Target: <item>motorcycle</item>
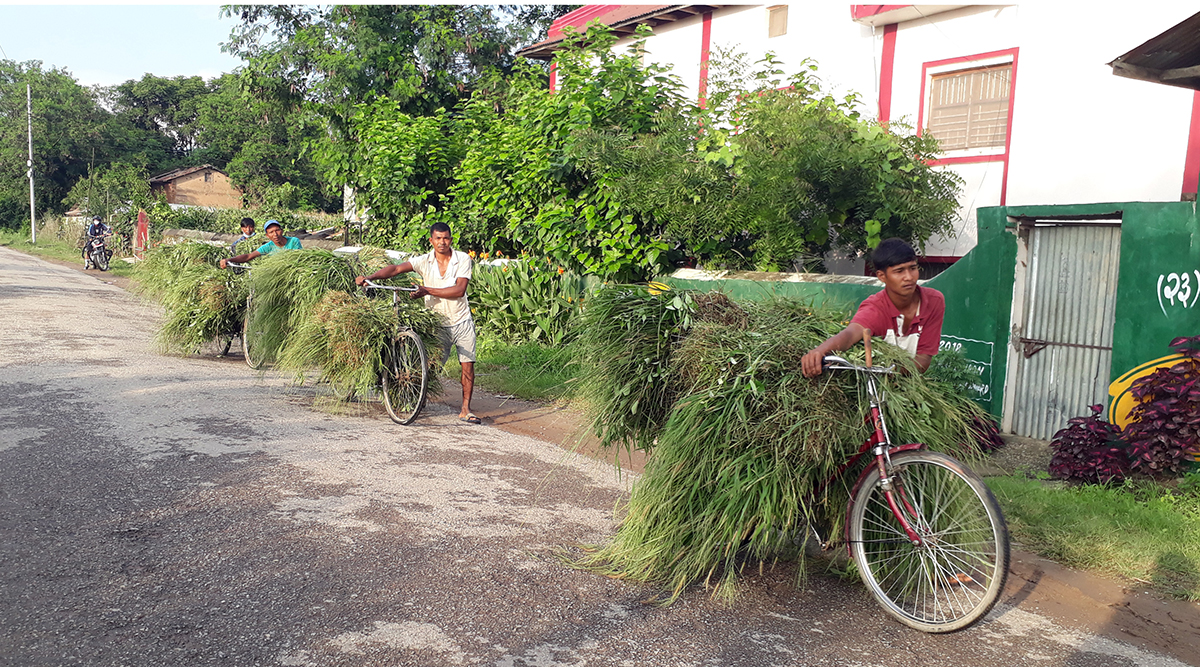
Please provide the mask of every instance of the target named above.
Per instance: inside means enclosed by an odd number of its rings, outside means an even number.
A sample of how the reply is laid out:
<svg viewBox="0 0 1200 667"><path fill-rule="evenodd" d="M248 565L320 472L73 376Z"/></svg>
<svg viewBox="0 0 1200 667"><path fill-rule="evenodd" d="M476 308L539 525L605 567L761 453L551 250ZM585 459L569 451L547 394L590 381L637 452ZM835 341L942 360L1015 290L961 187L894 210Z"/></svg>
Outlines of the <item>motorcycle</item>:
<svg viewBox="0 0 1200 667"><path fill-rule="evenodd" d="M85 263L85 269L96 268L102 271L107 271L109 267L109 261L114 253L106 247L105 238L110 235L106 234L99 236L89 237L87 243L87 249Z"/></svg>

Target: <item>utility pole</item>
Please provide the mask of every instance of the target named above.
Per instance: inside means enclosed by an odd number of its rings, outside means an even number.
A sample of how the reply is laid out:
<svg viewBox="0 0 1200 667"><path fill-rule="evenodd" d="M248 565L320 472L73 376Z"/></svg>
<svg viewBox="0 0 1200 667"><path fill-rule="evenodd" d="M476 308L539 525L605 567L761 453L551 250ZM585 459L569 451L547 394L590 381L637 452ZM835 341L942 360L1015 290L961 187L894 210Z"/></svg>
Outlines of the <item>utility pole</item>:
<svg viewBox="0 0 1200 667"><path fill-rule="evenodd" d="M31 88L27 82L27 119L28 141L28 158L27 162L28 172L30 200L31 230L31 243L36 244L36 229L35 206L34 183L32 156L32 121L31 98Z"/></svg>

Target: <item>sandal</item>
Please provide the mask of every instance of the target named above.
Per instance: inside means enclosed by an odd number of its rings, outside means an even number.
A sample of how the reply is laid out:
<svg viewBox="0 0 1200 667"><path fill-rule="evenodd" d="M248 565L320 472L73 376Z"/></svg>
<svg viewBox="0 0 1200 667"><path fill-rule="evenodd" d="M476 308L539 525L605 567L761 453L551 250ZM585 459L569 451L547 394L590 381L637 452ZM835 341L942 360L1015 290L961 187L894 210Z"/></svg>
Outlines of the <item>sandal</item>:
<svg viewBox="0 0 1200 667"><path fill-rule="evenodd" d="M460 417L460 421L472 424L482 424L481 419L470 413L466 416Z"/></svg>

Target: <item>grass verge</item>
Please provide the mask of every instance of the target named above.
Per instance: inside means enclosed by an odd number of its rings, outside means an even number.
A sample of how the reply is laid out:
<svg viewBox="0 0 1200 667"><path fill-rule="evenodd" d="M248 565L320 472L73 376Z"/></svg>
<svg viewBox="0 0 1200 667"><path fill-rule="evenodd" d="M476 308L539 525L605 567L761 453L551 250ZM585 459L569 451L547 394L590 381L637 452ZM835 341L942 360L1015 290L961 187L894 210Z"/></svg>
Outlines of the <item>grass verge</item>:
<svg viewBox="0 0 1200 667"><path fill-rule="evenodd" d="M28 254L40 257L78 263L82 269L82 261L81 250L70 243L40 236L36 244L31 243L28 232L16 231L0 231L0 245ZM123 277L130 277L132 273L132 265L115 256L111 261L108 273Z"/></svg>
<svg viewBox="0 0 1200 667"><path fill-rule="evenodd" d="M1110 487L1090 485L1069 486L1016 476L988 478L988 483L1003 507L1013 539L1023 548L1065 565L1124 578L1144 584L1159 594L1178 599L1200 600L1200 477L1193 474L1176 490L1151 481L1138 481Z"/></svg>
<svg viewBox="0 0 1200 667"><path fill-rule="evenodd" d="M555 348L549 348L532 342L509 344L486 334L480 334L477 344L476 386L495 394L540 402L568 400L574 396L579 368L578 351L570 344ZM448 377L456 379L461 375L456 355L452 355L445 371Z"/></svg>

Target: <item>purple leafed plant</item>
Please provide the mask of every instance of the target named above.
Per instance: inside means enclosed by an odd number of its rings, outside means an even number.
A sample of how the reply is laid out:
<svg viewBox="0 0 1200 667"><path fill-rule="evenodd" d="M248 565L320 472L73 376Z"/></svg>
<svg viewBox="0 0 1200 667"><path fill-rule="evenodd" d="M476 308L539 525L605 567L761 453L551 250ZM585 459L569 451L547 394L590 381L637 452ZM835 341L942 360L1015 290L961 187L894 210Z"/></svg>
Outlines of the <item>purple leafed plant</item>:
<svg viewBox="0 0 1200 667"><path fill-rule="evenodd" d="M1173 366L1158 369L1153 373L1137 380L1131 388L1131 393L1139 402L1130 412L1131 424L1124 430L1133 468L1148 475L1180 474L1187 458L1194 456L1200 446L1200 336L1175 338L1169 346L1186 358Z"/></svg>
<svg viewBox="0 0 1200 667"><path fill-rule="evenodd" d="M1104 406L1098 404L1090 406L1091 416L1069 419L1067 427L1055 433L1051 442L1051 447L1054 453L1048 470L1054 478L1096 483L1104 483L1123 480L1128 472L1129 460L1124 444L1121 440L1121 429L1116 425L1100 420L1099 415Z"/></svg>

